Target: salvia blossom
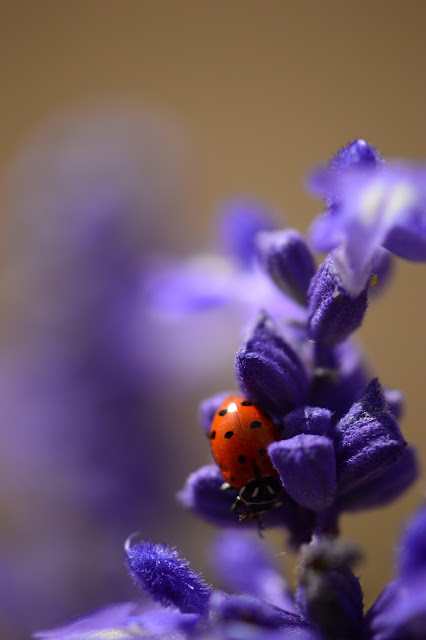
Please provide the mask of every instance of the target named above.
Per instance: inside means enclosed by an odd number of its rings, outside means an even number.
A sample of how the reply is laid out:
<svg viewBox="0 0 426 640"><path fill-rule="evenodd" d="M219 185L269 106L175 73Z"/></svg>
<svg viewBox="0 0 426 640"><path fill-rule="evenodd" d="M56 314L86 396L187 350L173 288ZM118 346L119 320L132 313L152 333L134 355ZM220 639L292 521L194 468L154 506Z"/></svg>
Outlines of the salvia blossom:
<svg viewBox="0 0 426 640"><path fill-rule="evenodd" d="M35 627L52 624L106 599L128 596L127 581L121 577L121 561L112 552L143 515L155 525L159 504L166 499L161 478L150 491L151 503L138 488L156 470L152 459L163 457L167 439L158 436L165 417L153 404L153 392L146 387L150 376L149 327L139 322L141 267L147 251L160 242L166 242L162 217L170 213L168 198L172 198L176 215L176 169L167 134L149 118L129 109L95 109L62 117L43 126L10 169L3 191L1 243L0 427L0 558L0 636L26 639ZM158 429L143 431L144 421L155 420Z"/></svg>
<svg viewBox="0 0 426 640"><path fill-rule="evenodd" d="M392 253L410 261L426 261L426 165L409 165L396 161L382 162L377 151L363 140L357 140L339 151L328 167L315 170L311 173L308 183L313 193L323 198L326 203L325 213L314 223L312 230L312 243L318 251L331 251L346 286L352 294L358 293L364 288L378 250L383 247Z"/></svg>
<svg viewBox="0 0 426 640"><path fill-rule="evenodd" d="M211 422L227 415L226 399L232 397L270 421L277 434L253 455L253 500L269 477L259 471L255 456L268 456L273 466L274 500L260 502L265 508L251 511L245 485L225 481L218 461L192 472L177 498L197 516L228 530L217 537L213 553L215 571L227 592L209 586L172 547L143 540L140 534L133 534L125 544L127 566L135 584L157 604L127 603L106 608L63 628L37 634L36 638L64 640L163 638L248 640L255 639L342 640L418 640L426 637L426 506L421 509L408 526L400 544L396 576L368 612L364 611L362 586L356 572L362 554L354 544L338 539L340 513L384 506L398 497L417 477L417 464L413 447L406 443L398 423L403 411L401 391L384 388L378 377L369 370L354 334L362 323L381 277L386 280L390 270L389 252L413 260L421 259L422 200L425 187L423 170L385 164L376 150L360 139L339 150L326 169L314 173L311 182L326 202L326 216L316 223L313 234L316 248L330 251L318 268L306 240L296 231L264 228L255 215L249 225L246 211L241 215L244 243L231 248L240 260L239 282L250 282L255 272L270 283L260 296L255 318L252 307L244 320L251 319L235 358L236 391L220 391L200 403L200 420L203 433L216 443L218 436ZM285 527L291 547L300 553L297 588L292 591L263 542L249 528ZM171 309L188 294L187 313L202 299L209 300L209 281L201 277L195 290L190 279L181 280ZM241 438L254 443L249 429L261 430L262 422L257 419L246 426L239 422ZM235 442L234 432L224 429L221 447L225 453L233 451L225 441ZM246 454L230 460L238 475L240 465L247 465ZM250 507L240 517L233 511L238 499ZM210 303L216 306L221 296L211 296ZM232 412L240 411L234 402Z"/></svg>
<svg viewBox="0 0 426 640"><path fill-rule="evenodd" d="M180 558L177 551L166 546L130 539L126 544L126 556L130 574L138 586L163 606L149 606L145 603L131 602L106 607L65 627L35 634L40 640L86 640L105 639L134 640L145 638L235 638L243 640L254 638L293 638L311 640L417 640L424 637L426 622L426 508L422 508L409 524L400 544L397 576L385 589L368 612L364 613L362 589L353 569L360 560L360 552L354 545L326 537L315 537L302 548L297 591L293 594L278 569L275 559L256 538L234 532L220 535L214 546L214 562L217 573L229 592L213 589Z"/></svg>

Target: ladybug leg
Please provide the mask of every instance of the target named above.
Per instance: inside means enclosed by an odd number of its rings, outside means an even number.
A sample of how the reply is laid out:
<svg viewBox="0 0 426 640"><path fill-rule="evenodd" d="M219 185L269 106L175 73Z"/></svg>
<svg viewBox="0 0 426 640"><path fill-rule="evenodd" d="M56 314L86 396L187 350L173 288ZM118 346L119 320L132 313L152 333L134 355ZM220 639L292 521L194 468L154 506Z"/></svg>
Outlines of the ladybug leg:
<svg viewBox="0 0 426 640"><path fill-rule="evenodd" d="M239 508L242 503L240 496L237 496L231 508L232 511L238 515Z"/></svg>
<svg viewBox="0 0 426 640"><path fill-rule="evenodd" d="M258 528L258 534L260 538L264 538L264 533L263 535L264 529L263 523L260 516L258 515L253 515L252 518L254 518L256 521Z"/></svg>

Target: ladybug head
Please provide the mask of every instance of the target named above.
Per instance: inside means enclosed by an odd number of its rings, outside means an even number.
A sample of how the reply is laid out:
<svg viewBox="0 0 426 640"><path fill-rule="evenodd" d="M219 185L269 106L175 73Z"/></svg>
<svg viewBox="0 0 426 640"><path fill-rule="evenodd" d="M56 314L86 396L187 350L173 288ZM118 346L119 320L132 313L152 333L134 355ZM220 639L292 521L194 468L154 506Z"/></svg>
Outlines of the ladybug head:
<svg viewBox="0 0 426 640"><path fill-rule="evenodd" d="M282 486L278 477L261 477L251 481L241 488L239 495L241 501L248 505L258 505L264 508L276 502L282 490Z"/></svg>

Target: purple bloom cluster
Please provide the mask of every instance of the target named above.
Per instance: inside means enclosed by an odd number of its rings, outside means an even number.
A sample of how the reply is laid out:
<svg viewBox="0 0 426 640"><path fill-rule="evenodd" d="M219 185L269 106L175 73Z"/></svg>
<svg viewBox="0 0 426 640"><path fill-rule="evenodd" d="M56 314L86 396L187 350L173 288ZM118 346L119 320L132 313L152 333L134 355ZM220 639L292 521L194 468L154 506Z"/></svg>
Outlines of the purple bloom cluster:
<svg viewBox="0 0 426 640"><path fill-rule="evenodd" d="M309 541L314 531L336 532L339 512L381 506L398 496L416 478L416 465L413 450L408 448L397 423L401 410L397 392L383 390L377 379L369 380L361 355L351 336L361 323L367 308L369 286L354 298L344 287L330 254L315 273L313 258L303 238L291 230L261 234L260 244L264 263L282 289L296 291L299 301L304 300L303 313L305 320L292 323L289 317L273 319L264 312L260 315L236 355L236 375L241 394L268 413L279 428L280 440L269 445L268 452L282 482L281 506L264 515L264 524L274 526L286 525L289 529L294 543ZM191 475L179 496L182 503L200 516L219 525L240 525L230 509L238 491L222 491L223 477L217 465L202 468ZM201 422L207 434L213 417L227 393L223 393L201 403Z"/></svg>
<svg viewBox="0 0 426 640"><path fill-rule="evenodd" d="M208 285L218 281L188 278L178 279L176 291L166 283L160 294L171 301L172 313L179 307L186 313L203 301L213 305L229 303L232 290L245 293L242 286L265 283L256 314L235 357L236 380L245 406L253 406L275 424L279 436L258 453L268 454L279 477L279 496L262 511L245 513L243 524L231 508L245 487L227 485L218 465L208 465L191 474L178 496L181 503L199 516L229 531L218 537L213 553L216 572L229 592L212 589L171 548L130 537L125 546L128 569L136 584L162 606L128 603L107 608L66 627L36 635L42 639L71 640L151 638L251 640L295 639L300 640L418 640L426 636L426 507L415 516L405 532L399 549L397 575L365 615L362 590L354 569L361 556L356 546L337 540L340 513L378 507L395 499L415 480L417 469L413 447L407 446L398 424L402 411L401 392L383 388L377 378L371 376L353 335L364 319L370 297L386 279L390 268L389 251L410 260L423 260L423 226L426 186L426 169L385 164L373 147L359 139L340 150L326 168L311 174L310 186L325 199L326 211L312 229L315 248L330 251L318 269L305 238L293 230L276 231L263 224L257 208L234 207L229 218L243 233L229 247L239 265L225 296L212 295ZM298 586L293 594L264 545L243 528L259 525L259 514L264 526L283 526L290 532L290 544L300 552ZM212 420L227 413L220 405L234 392L227 391L202 401L200 408L202 431L211 437ZM252 458L253 480L259 491L263 477ZM233 434L225 431L223 448ZM246 456L239 456L234 464L247 462Z"/></svg>
<svg viewBox="0 0 426 640"><path fill-rule="evenodd" d="M122 640L173 638L206 640L210 638L241 640L291 638L302 640L418 640L424 637L426 622L426 511L424 507L408 526L400 546L397 577L387 586L365 616L363 609L363 596L359 582L352 569L361 556L355 546L328 538L315 538L302 548L298 588L293 595L279 571L274 558L257 539L240 533L224 533L217 540L213 551L216 570L221 580L229 589L229 593L212 589L181 559L176 551L165 546L129 540L126 544L126 555L130 573L136 583L155 600L161 603L162 608L134 602L107 607L62 628L36 634L40 640L83 640L116 638Z"/></svg>

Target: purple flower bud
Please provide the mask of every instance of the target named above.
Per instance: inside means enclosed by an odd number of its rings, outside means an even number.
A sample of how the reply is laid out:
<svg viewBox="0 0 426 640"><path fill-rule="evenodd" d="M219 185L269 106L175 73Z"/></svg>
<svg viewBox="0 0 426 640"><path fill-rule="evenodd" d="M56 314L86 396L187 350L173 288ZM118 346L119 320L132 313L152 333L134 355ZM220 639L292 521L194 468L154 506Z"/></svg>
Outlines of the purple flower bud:
<svg viewBox="0 0 426 640"><path fill-rule="evenodd" d="M301 304L306 304L306 297L310 282L315 272L315 264L311 253L302 235L294 230L283 230L285 231L266 232L260 233L257 237L257 254L261 265L280 289Z"/></svg>
<svg viewBox="0 0 426 640"><path fill-rule="evenodd" d="M361 636L363 620L363 594L358 580L349 568L359 560L360 554L354 545L336 542L333 540L323 539L313 541L310 545L306 545L302 551L300 571L300 586L296 596L297 603L304 616L318 628L326 637L358 640Z"/></svg>
<svg viewBox="0 0 426 640"><path fill-rule="evenodd" d="M238 519L231 510L232 505L237 495L237 491L233 490L225 491L220 489L224 482L224 478L216 465L206 465L193 472L187 479L183 488L177 495L178 501L186 508L203 519L221 526L239 525Z"/></svg>
<svg viewBox="0 0 426 640"><path fill-rule="evenodd" d="M389 469L379 476L367 481L361 485L356 487L343 495L338 499L337 504L338 508L343 511L356 511L384 506L394 501L414 483L418 476L419 471L415 453L412 447L406 447L400 459L392 465Z"/></svg>
<svg viewBox="0 0 426 640"><path fill-rule="evenodd" d="M271 319L265 314L258 321L246 342L241 347L236 356L236 368L238 380L242 392L256 404L277 417L281 417L296 407L306 404L308 389L307 375L299 357L293 349L278 332Z"/></svg>
<svg viewBox="0 0 426 640"><path fill-rule="evenodd" d="M341 279L337 272L331 253L324 261L312 281L309 293L309 311L310 337L318 343L318 349L321 350L321 345L328 346L337 343L345 339L360 326L367 308L367 286L357 297L352 297L348 291L343 287Z"/></svg>
<svg viewBox="0 0 426 640"><path fill-rule="evenodd" d="M134 541L134 536L130 536L126 542L125 547L127 562L131 575L138 586L149 593L155 600L160 602L165 606L173 606L178 608L184 613L201 613L206 607L212 590L203 582L199 576L190 569L187 561L180 558L177 551L165 545L151 543L146 541L138 542Z"/></svg>
<svg viewBox="0 0 426 640"><path fill-rule="evenodd" d="M334 155L329 164L329 168L332 170L337 171L351 167L369 167L379 165L382 161L380 155L376 148L370 145L364 140L359 138L343 147Z"/></svg>
<svg viewBox="0 0 426 640"><path fill-rule="evenodd" d="M268 452L274 465L278 470L284 487L291 497L300 505L315 511L319 511L331 506L336 494L336 464L333 444L331 440L323 436L301 434L290 439L271 444L268 448Z"/></svg>
<svg viewBox="0 0 426 640"><path fill-rule="evenodd" d="M361 485L387 471L403 454L406 444L395 419L390 411L378 380L374 379L368 386L361 400L353 405L348 414L339 421L336 428L336 451L338 486L341 495L353 488Z"/></svg>
<svg viewBox="0 0 426 640"><path fill-rule="evenodd" d="M327 409L316 407L304 407L295 410L286 415L282 422L283 427L282 430L284 438L288 439L301 434L307 434L331 437L332 430L331 423L331 412Z"/></svg>

